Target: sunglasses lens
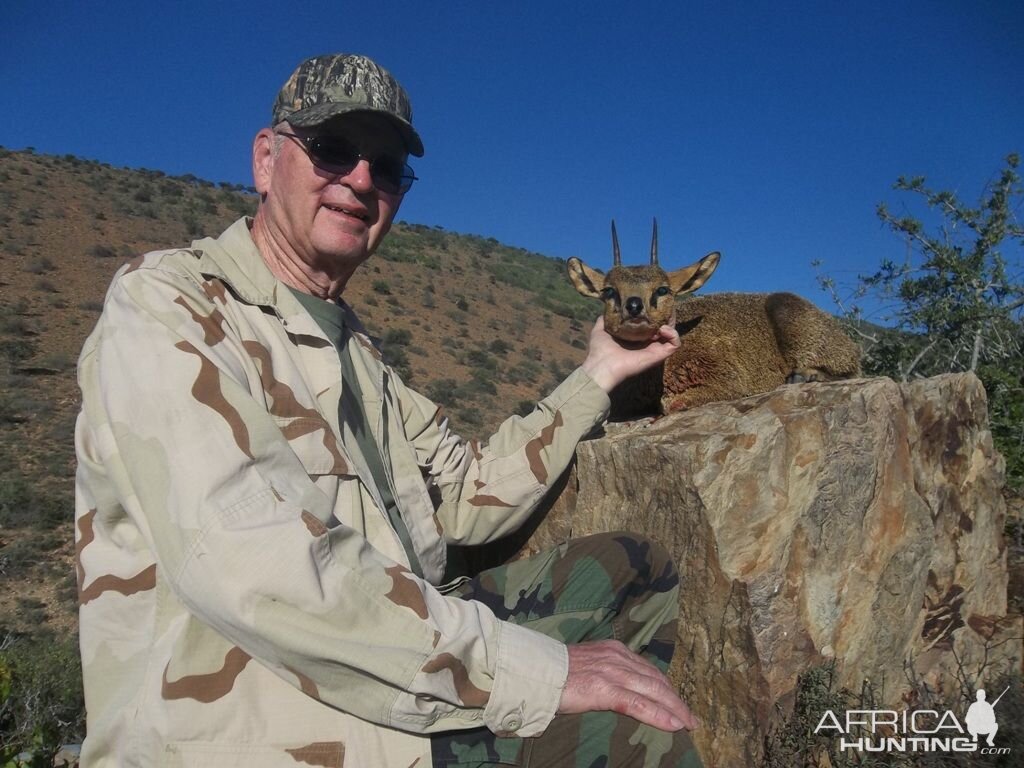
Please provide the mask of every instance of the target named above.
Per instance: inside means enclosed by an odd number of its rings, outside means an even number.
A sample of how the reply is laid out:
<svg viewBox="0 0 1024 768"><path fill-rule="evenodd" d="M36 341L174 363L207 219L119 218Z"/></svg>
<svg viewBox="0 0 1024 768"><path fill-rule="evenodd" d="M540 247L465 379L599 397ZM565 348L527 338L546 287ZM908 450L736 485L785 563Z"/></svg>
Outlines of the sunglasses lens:
<svg viewBox="0 0 1024 768"><path fill-rule="evenodd" d="M390 156L382 155L374 159L371 164L371 173L375 186L383 191L394 194L402 191L402 184L404 172L404 164L396 158Z"/></svg>
<svg viewBox="0 0 1024 768"><path fill-rule="evenodd" d="M397 167L395 179L396 192L403 194L409 190L416 179L413 169L408 164L396 160L395 162Z"/></svg>
<svg viewBox="0 0 1024 768"><path fill-rule="evenodd" d="M310 156L319 167L332 173L347 174L357 165L361 157L357 147L346 139L335 136L313 136L302 139ZM370 162L371 177L375 186L381 191L392 194L399 194L408 191L415 179L414 171L399 158L388 155L379 155Z"/></svg>
<svg viewBox="0 0 1024 768"><path fill-rule="evenodd" d="M336 137L319 136L306 139L306 144L312 158L322 167L328 170L344 173L351 171L359 161L359 154L354 145L343 139Z"/></svg>

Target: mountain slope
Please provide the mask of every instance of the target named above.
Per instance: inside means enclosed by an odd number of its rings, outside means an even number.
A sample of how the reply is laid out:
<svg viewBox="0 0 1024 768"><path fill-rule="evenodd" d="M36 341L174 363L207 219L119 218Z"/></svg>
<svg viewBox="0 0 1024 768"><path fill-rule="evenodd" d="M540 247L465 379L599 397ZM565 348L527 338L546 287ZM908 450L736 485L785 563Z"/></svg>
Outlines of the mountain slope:
<svg viewBox="0 0 1024 768"><path fill-rule="evenodd" d="M122 169L69 156L46 156L0 149L0 520L0 575L8 582L0 599L0 633L31 633L46 627L73 630L75 603L72 531L74 454L73 428L80 401L74 371L78 351L96 322L110 277L125 260L147 250L186 245L195 237L218 234L236 218L255 211L255 194L235 185L215 185L192 176L169 177L158 171ZM412 385L443 404L460 434L484 438L513 411L528 409L583 359L587 327L600 308L576 295L564 274L564 263L478 237L453 234L436 227L397 223L380 250L354 277L345 293L371 332L381 338L386 354Z"/></svg>

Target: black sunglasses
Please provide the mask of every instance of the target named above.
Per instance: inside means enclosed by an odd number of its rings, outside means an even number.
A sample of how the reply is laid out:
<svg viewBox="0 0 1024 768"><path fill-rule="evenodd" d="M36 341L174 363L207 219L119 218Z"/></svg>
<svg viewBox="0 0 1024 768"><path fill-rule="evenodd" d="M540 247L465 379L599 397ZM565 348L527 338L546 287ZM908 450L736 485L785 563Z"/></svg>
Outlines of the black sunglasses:
<svg viewBox="0 0 1024 768"><path fill-rule="evenodd" d="M340 136L322 135L310 135L304 136L278 131L280 135L296 140L317 167L330 173L345 175L351 172L362 158L369 161L371 177L375 187L380 191L391 194L405 194L417 179L411 166L396 157L384 154L371 158L364 156L353 143Z"/></svg>

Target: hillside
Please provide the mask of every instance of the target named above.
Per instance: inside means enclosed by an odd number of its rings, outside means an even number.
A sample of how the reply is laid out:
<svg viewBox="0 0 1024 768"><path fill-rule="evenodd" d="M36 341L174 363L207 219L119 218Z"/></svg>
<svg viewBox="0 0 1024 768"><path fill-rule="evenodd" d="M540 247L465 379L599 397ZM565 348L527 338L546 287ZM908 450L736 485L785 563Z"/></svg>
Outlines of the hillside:
<svg viewBox="0 0 1024 768"><path fill-rule="evenodd" d="M97 319L111 274L127 259L146 250L187 244L195 237L221 232L233 220L256 209L253 190L141 169L121 169L71 156L46 156L0 149L0 575L6 583L0 599L0 637L75 628L75 579L73 561L73 430L79 402L74 370L78 352ZM345 294L372 333L382 338L385 353L413 385L443 404L462 435L486 437L510 413L529 408L582 360L587 327L599 308L572 291L561 262L481 238L399 222L378 253L351 282Z"/></svg>
<svg viewBox="0 0 1024 768"><path fill-rule="evenodd" d="M82 735L82 709L77 640L73 521L74 423L80 403L74 369L79 349L96 322L111 275L127 260L149 249L186 245L194 238L219 233L239 216L252 213L257 202L251 189L141 169L121 169L71 156L46 156L0 149L0 581L0 764L4 764L10 745L71 740ZM462 435L485 437L509 414L528 409L582 360L587 330L600 307L574 293L565 274L563 262L475 236L454 234L437 227L398 222L377 255L354 277L345 294L408 382L443 405ZM1011 612L1020 612L1024 583L1020 524L1008 528ZM1019 521L1024 505L1020 497L1010 496L1011 518ZM38 736L43 723L60 723L60 729Z"/></svg>

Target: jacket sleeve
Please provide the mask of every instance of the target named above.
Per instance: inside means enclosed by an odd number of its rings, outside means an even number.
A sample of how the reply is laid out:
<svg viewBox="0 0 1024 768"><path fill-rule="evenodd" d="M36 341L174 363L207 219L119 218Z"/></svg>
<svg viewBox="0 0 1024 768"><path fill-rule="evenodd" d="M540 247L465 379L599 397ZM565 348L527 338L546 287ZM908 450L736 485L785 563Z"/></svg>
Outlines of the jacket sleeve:
<svg viewBox="0 0 1024 768"><path fill-rule="evenodd" d="M330 705L376 723L419 733L485 725L494 731L530 737L543 731L555 712L568 669L565 645L528 629L501 622L481 603L448 598L373 548L358 532L344 526L325 527L333 503L313 484L262 400L253 339L241 339L225 318L214 292L174 272L148 267L119 276L109 292L103 316L79 363L85 417L117 497L154 553L158 573L192 614L284 679Z"/></svg>
<svg viewBox="0 0 1024 768"><path fill-rule="evenodd" d="M526 416L508 418L487 442L466 441L452 433L448 420L434 403L399 383L406 432L417 453L417 460L440 491L440 501L435 514L436 522L448 542L464 545L482 544L504 536L519 528L573 459L577 442L608 416L609 396L579 367Z"/></svg>

